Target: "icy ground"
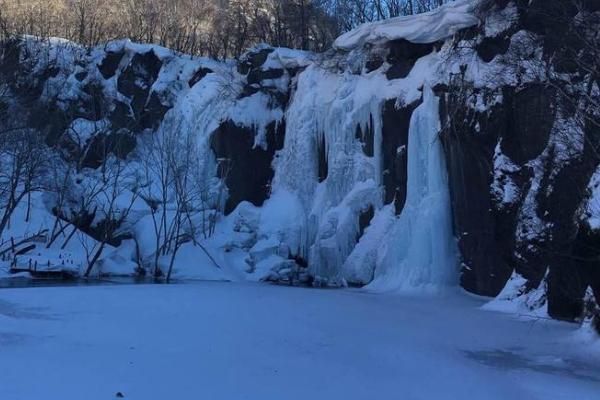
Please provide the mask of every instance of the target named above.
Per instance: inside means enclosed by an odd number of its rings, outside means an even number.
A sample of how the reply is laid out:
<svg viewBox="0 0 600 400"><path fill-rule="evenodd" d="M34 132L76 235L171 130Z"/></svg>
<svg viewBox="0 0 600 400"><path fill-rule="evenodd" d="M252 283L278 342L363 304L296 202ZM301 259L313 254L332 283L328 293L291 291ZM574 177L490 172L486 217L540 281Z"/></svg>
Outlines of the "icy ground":
<svg viewBox="0 0 600 400"><path fill-rule="evenodd" d="M562 322L521 320L509 315L479 310L484 301L458 292L439 299L370 294L352 290L316 290L241 283L192 283L167 286L102 286L82 288L5 289L0 291L0 399L9 400L113 399L119 391L128 399L407 399L599 399L600 387L600 355L576 343L576 326Z"/></svg>

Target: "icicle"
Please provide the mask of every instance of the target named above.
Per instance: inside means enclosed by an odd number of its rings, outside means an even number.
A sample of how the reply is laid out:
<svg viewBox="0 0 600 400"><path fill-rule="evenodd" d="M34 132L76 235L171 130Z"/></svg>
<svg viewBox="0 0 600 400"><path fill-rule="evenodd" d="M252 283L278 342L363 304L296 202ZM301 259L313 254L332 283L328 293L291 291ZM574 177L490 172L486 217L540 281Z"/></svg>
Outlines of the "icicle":
<svg viewBox="0 0 600 400"><path fill-rule="evenodd" d="M372 126L374 138L374 155L375 175L378 185L382 185L383 173L383 153L382 148L383 136L382 132L383 124L382 118L383 112L382 105L381 103L373 104L371 113L373 122L373 126Z"/></svg>

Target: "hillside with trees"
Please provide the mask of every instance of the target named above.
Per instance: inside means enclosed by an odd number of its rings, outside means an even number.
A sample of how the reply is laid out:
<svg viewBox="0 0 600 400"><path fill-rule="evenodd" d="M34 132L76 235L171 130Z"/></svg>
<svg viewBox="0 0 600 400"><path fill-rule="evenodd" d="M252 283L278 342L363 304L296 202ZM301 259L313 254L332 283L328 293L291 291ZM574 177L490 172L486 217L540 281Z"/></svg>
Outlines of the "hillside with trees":
<svg viewBox="0 0 600 400"><path fill-rule="evenodd" d="M113 40L127 38L135 42L157 44L183 53L222 59L240 56L244 50L258 43L267 43L279 47L295 48L320 52L327 49L338 35L363 23L387 18L424 12L443 4L442 0L202 0L0 0L0 34L4 37L26 34L41 37L61 37L86 46L93 46Z"/></svg>

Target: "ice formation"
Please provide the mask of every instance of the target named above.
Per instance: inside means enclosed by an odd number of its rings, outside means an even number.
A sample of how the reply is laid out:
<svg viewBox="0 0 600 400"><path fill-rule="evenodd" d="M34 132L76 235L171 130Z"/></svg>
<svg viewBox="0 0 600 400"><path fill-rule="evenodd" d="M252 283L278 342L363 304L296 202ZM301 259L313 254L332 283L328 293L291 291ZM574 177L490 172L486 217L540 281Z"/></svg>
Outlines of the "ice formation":
<svg viewBox="0 0 600 400"><path fill-rule="evenodd" d="M80 48L67 48L64 52L75 54L66 61L65 73L52 79L46 94L50 98L58 96L66 107L71 98L86 97L82 88L89 83L98 84L111 109L131 100L120 91L119 81L129 68L140 70L156 68L156 76L139 78L140 91L147 89L145 103L153 99L168 109L157 127L144 130L137 137L141 144L150 135L170 134L173 130L195 134L193 144L202 163L199 174L206 180L209 195L220 183L217 175L218 163L212 141L216 134L252 134L253 150L268 150L269 128L285 126L285 136L272 161L274 175L262 206L244 201L217 228L219 240L211 240L215 252L242 253L248 262L250 279L264 279L272 269L291 261L305 262L312 277L323 285L367 284L375 277L374 289L447 285L456 281L456 256L450 219L448 187L441 144L437 137L440 127L438 101L429 87L442 80L442 49L430 46L416 59L405 77L393 79L385 75L390 63L384 61L380 68L366 73L364 63L371 45L385 50L385 41L403 39L416 43L433 43L450 36L460 29L478 23L469 2L457 1L430 13L366 25L341 37L330 54L318 55L300 51L259 46L248 53L249 72L232 62L218 62L202 58L188 58L159 46L139 45L126 41L113 42L84 54ZM384 167L383 118L386 102L395 102L398 109L419 101L425 100L412 117L408 150L409 174L408 200L405 211L397 219L394 206L384 204L383 187ZM70 132L76 142L83 142L111 121L103 119L98 122L80 119L72 122ZM150 257L154 236L148 236L147 215L134 223L142 257ZM70 60L76 56L94 68L81 83L73 75L84 67L73 67ZM110 54L122 55L111 74L103 74L101 66ZM56 92L65 80L72 84L60 97ZM259 64L252 57L259 52L269 53ZM180 258L192 259L194 255L185 248ZM238 130L234 133L224 128L229 123ZM249 222L242 228L239 223L245 219ZM364 151L368 139L371 151ZM349 56L345 50L357 50ZM195 76L205 70L201 78Z"/></svg>
<svg viewBox="0 0 600 400"><path fill-rule="evenodd" d="M374 281L368 286L375 291L399 290L404 291L434 291L456 283L457 275L457 251L453 233L449 191L445 159L439 134L441 127L439 116L439 101L430 88L425 87L424 92L423 104L416 109L411 120L409 133L407 198L405 207L390 233L391 238L381 251L382 264L377 268Z"/></svg>

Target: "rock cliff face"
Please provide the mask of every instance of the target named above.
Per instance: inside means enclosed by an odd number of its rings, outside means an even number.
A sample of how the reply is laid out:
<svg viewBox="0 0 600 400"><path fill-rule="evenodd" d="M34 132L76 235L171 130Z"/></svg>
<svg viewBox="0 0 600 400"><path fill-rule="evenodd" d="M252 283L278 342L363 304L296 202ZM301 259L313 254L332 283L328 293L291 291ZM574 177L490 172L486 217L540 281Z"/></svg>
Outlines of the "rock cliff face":
<svg viewBox="0 0 600 400"><path fill-rule="evenodd" d="M405 260L392 257L393 249L408 238L395 236L413 205L406 203L416 189L408 185L422 172L411 170L411 143L423 127L413 120L429 89L434 94L440 111L427 117L439 122L439 134L422 153L443 145L445 172L457 252L455 274L466 291L496 297L515 272L528 282L513 295L516 300L543 286L550 316L574 320L581 315L586 288L591 287L600 299L600 236L592 208L598 180L599 113L574 100L583 92L598 100L598 78L586 68L599 38L586 36L584 23L598 23L598 1L584 2L584 9L569 8L561 1L494 0L476 2L458 1L425 15L366 26L340 37L331 51L320 55L263 46L252 49L238 63L191 58L159 47L117 42L89 50L56 40L44 41L27 38L2 43L0 62L0 79L8 91L2 108L6 114L19 115L28 126L46 131L48 144L60 148L65 159L81 168L97 168L108 152L126 159L135 153L137 139L168 127L189 130L199 136L199 151L205 159L207 179L223 178L229 191L223 212L239 226L251 214L252 241L234 245L254 255L270 249L273 261L306 265L311 279L324 285L366 284L399 268L397 277L408 272ZM435 193L427 192L416 208L424 208ZM441 243L433 242L420 249L431 252ZM427 221L415 219L413 230ZM276 219L283 209L288 218ZM413 284L416 291L426 281Z"/></svg>
<svg viewBox="0 0 600 400"><path fill-rule="evenodd" d="M467 290L488 295L496 295L514 270L529 281L524 292L543 285L547 288L548 311L553 317L572 319L581 315L583 297L587 286L598 288L597 271L591 256L577 257L582 241L588 241L590 232L581 209L590 194L586 189L598 165L596 154L598 134L597 115L583 117L573 100L580 95L577 85L589 75L576 60L584 52L593 50L584 46L582 33L598 22L596 17L589 20L589 27L578 26L576 19L587 12L596 12L598 5L589 1L582 10L569 8L566 2L496 2L492 4L483 31L463 33L468 41L473 41L477 56L488 65L509 65L516 78L513 82L490 81L479 87L461 76L454 77L458 82L440 89L447 99L441 113L449 122L443 135L448 160L456 231L463 260L462 284ZM500 99L482 110L464 106L469 96ZM505 25L500 29L491 29L490 24L502 15ZM540 68L552 69L552 74L541 73Z"/></svg>

